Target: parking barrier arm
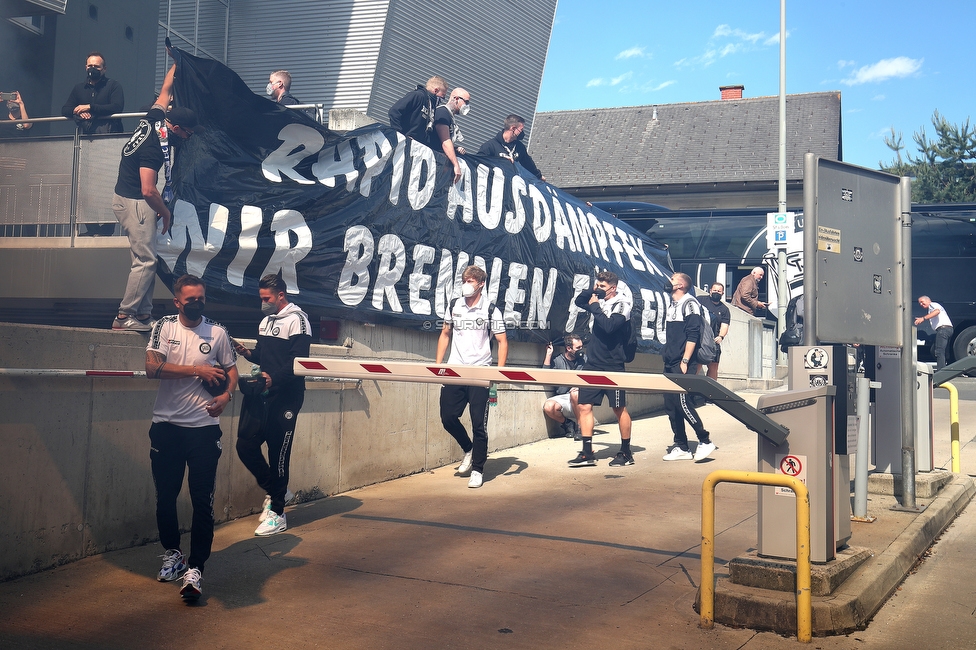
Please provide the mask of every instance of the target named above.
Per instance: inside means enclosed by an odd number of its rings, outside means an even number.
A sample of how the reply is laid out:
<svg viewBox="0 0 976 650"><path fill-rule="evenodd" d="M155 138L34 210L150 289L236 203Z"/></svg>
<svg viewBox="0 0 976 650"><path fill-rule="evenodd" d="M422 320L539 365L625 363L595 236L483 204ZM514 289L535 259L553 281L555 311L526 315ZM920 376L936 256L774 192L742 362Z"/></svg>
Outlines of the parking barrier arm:
<svg viewBox="0 0 976 650"><path fill-rule="evenodd" d="M799 479L781 474L728 470L718 470L706 476L702 491L702 526L700 628L711 630L714 626L714 598L715 594L714 575L714 548L715 526L714 516L715 486L720 482L786 487L792 489L796 496L796 528L797 550L796 590L797 602L797 640L808 644L812 639L812 612L810 546L810 505L808 488Z"/></svg>

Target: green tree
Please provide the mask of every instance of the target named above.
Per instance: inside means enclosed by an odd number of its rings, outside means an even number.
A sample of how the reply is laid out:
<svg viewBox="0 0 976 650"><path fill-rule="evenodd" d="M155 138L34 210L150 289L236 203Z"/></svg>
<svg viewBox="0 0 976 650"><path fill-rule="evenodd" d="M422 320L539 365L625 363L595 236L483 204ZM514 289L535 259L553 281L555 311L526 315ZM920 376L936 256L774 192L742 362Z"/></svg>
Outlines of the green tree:
<svg viewBox="0 0 976 650"><path fill-rule="evenodd" d="M916 203L947 203L976 202L976 129L970 127L969 118L962 125L950 124L936 109L931 120L938 139L930 140L923 129L914 133L913 139L917 146L919 155L915 157L908 153L903 159L902 153L905 149L901 133L896 133L892 126L890 135L884 138L885 144L895 153L896 159L888 164L880 163L881 170L898 175L912 177L912 201Z"/></svg>

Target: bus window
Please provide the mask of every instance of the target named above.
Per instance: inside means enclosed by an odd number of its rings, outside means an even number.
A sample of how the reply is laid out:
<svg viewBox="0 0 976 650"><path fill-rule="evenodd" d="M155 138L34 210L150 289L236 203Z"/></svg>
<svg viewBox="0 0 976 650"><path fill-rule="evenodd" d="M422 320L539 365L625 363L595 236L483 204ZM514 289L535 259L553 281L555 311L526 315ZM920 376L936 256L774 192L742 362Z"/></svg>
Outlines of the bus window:
<svg viewBox="0 0 976 650"><path fill-rule="evenodd" d="M700 242L707 228L708 220L699 218L669 218L659 220L647 233L656 240L668 245L672 260L683 259L695 259L699 258L698 251Z"/></svg>
<svg viewBox="0 0 976 650"><path fill-rule="evenodd" d="M941 258L976 257L976 224L966 221L952 219L932 218L921 218L915 217L912 224L912 258L924 257Z"/></svg>
<svg viewBox="0 0 976 650"><path fill-rule="evenodd" d="M699 250L699 257L703 259L710 259L731 260L738 263L747 254L758 265L761 261L766 248L765 236L761 237L761 247L752 246L752 254L749 254L750 245L756 237L765 227L765 219L749 217L725 218L713 218L708 221L708 227Z"/></svg>

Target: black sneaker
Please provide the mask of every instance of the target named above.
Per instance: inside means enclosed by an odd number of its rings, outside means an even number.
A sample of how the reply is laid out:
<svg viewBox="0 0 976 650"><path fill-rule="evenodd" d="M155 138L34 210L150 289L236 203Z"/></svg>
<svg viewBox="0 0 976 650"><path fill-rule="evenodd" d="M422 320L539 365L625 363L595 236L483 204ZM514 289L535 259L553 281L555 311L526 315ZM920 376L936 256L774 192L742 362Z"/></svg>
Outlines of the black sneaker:
<svg viewBox="0 0 976 650"><path fill-rule="evenodd" d="M595 466L597 463L592 453L587 454L581 450L576 458L568 461L569 467Z"/></svg>
<svg viewBox="0 0 976 650"><path fill-rule="evenodd" d="M567 419L561 425L561 429L563 433L563 437L569 438L573 438L573 428L571 420Z"/></svg>
<svg viewBox="0 0 976 650"><path fill-rule="evenodd" d="M625 466L634 465L634 459L632 454L623 452L621 451L616 454L615 458L610 461L609 465L613 467L618 467Z"/></svg>

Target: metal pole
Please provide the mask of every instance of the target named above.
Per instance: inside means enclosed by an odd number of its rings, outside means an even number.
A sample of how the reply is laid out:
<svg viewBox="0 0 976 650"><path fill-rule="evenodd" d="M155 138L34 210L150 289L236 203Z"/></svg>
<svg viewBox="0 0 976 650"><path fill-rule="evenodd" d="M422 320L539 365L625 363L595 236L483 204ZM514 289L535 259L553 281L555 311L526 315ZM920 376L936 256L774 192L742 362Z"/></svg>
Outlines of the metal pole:
<svg viewBox="0 0 976 650"><path fill-rule="evenodd" d="M867 518L868 467L869 463L869 422L870 390L873 382L860 375L857 380L857 412L859 419L859 426L856 453L854 499L854 508L853 515L855 519L863 520Z"/></svg>
<svg viewBox="0 0 976 650"><path fill-rule="evenodd" d="M780 0L780 76L779 99L779 165L778 188L778 213L787 213L786 161L786 0ZM785 248L780 248L777 261L778 271L778 294L777 335L781 337L786 328L786 313L788 285L787 278L787 260ZM779 348L778 357L778 362L781 366L786 364L786 354Z"/></svg>
<svg viewBox="0 0 976 650"><path fill-rule="evenodd" d="M912 246L911 233L911 180L902 176L899 188L901 231L902 235L901 250L902 259L899 267L902 275L901 282L901 310L899 315L902 334L901 375L902 445L902 508L916 510L916 487L915 440L916 418L915 413L916 373L913 350L915 343L915 337L910 305L912 300L911 265Z"/></svg>
<svg viewBox="0 0 976 650"><path fill-rule="evenodd" d="M78 195L80 171L80 127L76 124L73 143L73 154L71 172L71 181L69 205L69 215L70 247L74 247L75 243L76 231Z"/></svg>
<svg viewBox="0 0 976 650"><path fill-rule="evenodd" d="M804 156L803 194L804 198L803 264L804 290L803 296L804 310L803 345L812 346L817 344L816 335L817 320L816 309L817 245L816 231L817 227L817 155L808 152Z"/></svg>

